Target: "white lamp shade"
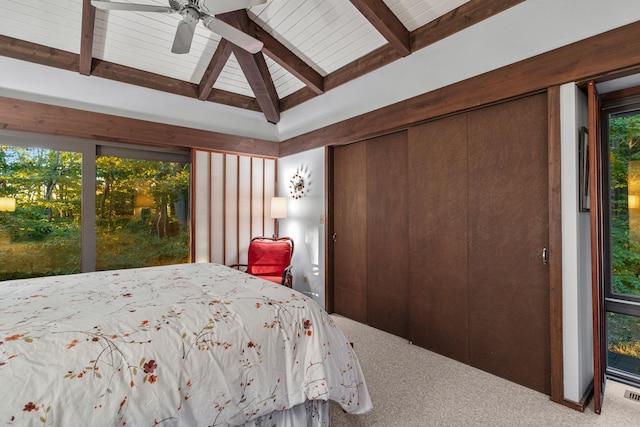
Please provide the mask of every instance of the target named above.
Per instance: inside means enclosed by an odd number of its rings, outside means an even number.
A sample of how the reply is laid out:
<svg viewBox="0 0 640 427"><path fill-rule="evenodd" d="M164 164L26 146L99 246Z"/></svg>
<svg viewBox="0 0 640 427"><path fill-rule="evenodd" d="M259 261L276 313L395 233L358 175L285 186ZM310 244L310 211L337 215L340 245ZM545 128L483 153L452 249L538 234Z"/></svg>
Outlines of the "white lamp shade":
<svg viewBox="0 0 640 427"><path fill-rule="evenodd" d="M0 197L0 211L13 212L15 211L16 207L16 199L12 197Z"/></svg>
<svg viewBox="0 0 640 427"><path fill-rule="evenodd" d="M273 197L271 200L271 218L274 219L286 218L287 216L286 198L282 197Z"/></svg>

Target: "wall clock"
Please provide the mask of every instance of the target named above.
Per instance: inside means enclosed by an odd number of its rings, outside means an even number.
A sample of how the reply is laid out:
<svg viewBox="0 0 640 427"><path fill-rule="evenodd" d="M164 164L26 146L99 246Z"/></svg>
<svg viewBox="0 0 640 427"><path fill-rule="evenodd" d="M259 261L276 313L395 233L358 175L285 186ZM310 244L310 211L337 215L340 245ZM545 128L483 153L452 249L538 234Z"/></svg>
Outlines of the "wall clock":
<svg viewBox="0 0 640 427"><path fill-rule="evenodd" d="M289 192L291 196L295 199L299 199L304 196L305 192L305 181L302 175L298 172L296 172L290 181L289 186Z"/></svg>

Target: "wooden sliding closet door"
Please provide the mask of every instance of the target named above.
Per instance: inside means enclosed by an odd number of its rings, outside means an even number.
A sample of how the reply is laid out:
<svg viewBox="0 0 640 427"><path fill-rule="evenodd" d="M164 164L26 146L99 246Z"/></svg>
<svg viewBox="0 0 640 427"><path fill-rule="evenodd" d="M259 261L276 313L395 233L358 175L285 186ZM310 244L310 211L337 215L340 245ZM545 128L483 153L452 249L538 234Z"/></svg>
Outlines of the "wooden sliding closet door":
<svg viewBox="0 0 640 427"><path fill-rule="evenodd" d="M468 114L468 127L469 289L469 346L471 365L546 394L550 394L549 277L548 266L543 263L543 249L548 246L549 233L548 224L547 103L545 93L473 111Z"/></svg>
<svg viewBox="0 0 640 427"><path fill-rule="evenodd" d="M367 156L367 316L369 325L401 337L408 338L408 278L409 274L408 247L407 176L407 133L403 131L369 140L359 144L366 145Z"/></svg>
<svg viewBox="0 0 640 427"><path fill-rule="evenodd" d="M333 244L333 260L334 312L362 323L367 323L367 224L366 147L364 143L358 143L334 148L333 159L333 229L334 233Z"/></svg>
<svg viewBox="0 0 640 427"><path fill-rule="evenodd" d="M409 337L415 344L465 363L469 363L468 350L468 298L467 221L467 119L465 115L459 115L413 127L409 131L408 170L411 178L408 186L410 251Z"/></svg>

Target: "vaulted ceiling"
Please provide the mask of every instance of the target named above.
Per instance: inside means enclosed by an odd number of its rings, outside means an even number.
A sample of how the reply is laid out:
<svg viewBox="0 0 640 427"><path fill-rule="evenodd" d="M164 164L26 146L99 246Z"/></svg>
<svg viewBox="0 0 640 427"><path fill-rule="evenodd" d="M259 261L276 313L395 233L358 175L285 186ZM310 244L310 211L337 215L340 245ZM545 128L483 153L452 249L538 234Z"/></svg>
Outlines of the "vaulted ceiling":
<svg viewBox="0 0 640 427"><path fill-rule="evenodd" d="M171 49L176 29L182 18L177 14L96 10L88 0L4 0L0 17L0 55L93 76L131 84L205 101L261 112L269 123L278 123L282 112L304 103L337 87L409 55L522 2L524 0L271 0L248 9L216 16L257 39L265 45L259 53L249 54L201 25L197 25L190 51L186 54L173 54ZM116 0L120 2L167 6L169 0Z"/></svg>

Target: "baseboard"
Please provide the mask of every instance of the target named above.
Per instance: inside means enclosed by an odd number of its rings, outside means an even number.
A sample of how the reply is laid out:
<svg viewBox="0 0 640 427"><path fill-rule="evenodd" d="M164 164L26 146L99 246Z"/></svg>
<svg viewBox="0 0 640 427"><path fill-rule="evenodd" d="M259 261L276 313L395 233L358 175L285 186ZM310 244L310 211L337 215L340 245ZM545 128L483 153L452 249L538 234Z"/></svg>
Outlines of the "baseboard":
<svg viewBox="0 0 640 427"><path fill-rule="evenodd" d="M594 387L593 386L593 380L578 403L570 400L565 399L557 400L551 399L555 402L580 412L584 412L590 401L593 396Z"/></svg>

